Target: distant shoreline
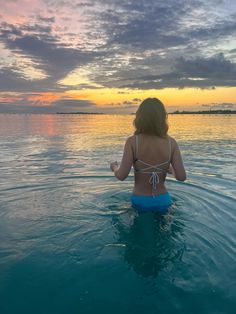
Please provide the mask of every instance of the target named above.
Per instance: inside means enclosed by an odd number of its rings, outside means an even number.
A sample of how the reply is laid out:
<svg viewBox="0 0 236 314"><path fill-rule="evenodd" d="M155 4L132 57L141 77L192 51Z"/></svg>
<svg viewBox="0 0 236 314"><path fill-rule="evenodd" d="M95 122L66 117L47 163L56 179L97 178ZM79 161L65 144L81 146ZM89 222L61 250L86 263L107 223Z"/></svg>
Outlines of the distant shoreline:
<svg viewBox="0 0 236 314"><path fill-rule="evenodd" d="M196 111L182 111L176 110L178 111L171 112L168 114L236 114L236 110L214 110ZM92 113L84 112L68 112L70 113L64 112L58 112L55 114L83 114L88 115L86 114L100 115L113 114L111 113L100 113L90 112ZM131 115L134 115L136 113L131 113Z"/></svg>
<svg viewBox="0 0 236 314"><path fill-rule="evenodd" d="M197 111L177 111L179 110L175 111L171 113L168 114L236 114L236 110L213 110Z"/></svg>
<svg viewBox="0 0 236 314"><path fill-rule="evenodd" d="M135 115L135 113L115 113L95 112L54 112L56 113L50 112L27 112L29 113L23 112L0 112L0 114L18 114L29 115L33 114L38 115L46 115L50 114L55 115ZM172 115L193 114L201 114L199 115L205 114L209 115L210 114L236 114L236 110L214 110L196 111L181 111L177 110L177 111L167 113Z"/></svg>

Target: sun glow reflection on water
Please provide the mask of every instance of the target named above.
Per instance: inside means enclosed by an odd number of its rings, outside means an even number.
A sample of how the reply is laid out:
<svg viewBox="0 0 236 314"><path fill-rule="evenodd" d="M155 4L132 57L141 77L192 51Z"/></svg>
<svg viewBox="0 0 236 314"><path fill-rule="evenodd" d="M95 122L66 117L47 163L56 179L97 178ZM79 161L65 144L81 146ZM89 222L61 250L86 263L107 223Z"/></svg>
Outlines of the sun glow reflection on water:
<svg viewBox="0 0 236 314"><path fill-rule="evenodd" d="M123 312L135 313L193 313L193 309L204 314L226 313L233 314L235 309L236 282L233 276L235 261L236 218L235 209L235 153L236 149L235 116L211 115L169 115L169 133L179 141L189 178L185 183L177 182L171 177L166 182L174 203L169 214L161 218L152 214L139 215L130 207L130 196L132 189L132 175L124 182L117 182L109 171L109 161L121 158L125 139L133 133L133 115L0 115L1 172L0 187L1 202L0 207L0 296L2 301L0 307L1 313L69 313L90 313L111 311L115 314Z"/></svg>

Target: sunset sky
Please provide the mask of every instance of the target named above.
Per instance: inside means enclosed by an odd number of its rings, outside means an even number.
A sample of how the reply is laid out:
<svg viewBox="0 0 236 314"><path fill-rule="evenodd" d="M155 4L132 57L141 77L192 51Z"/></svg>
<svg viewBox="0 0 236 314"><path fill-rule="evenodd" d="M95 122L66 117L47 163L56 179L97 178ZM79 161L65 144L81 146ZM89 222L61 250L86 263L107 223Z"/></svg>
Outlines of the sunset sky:
<svg viewBox="0 0 236 314"><path fill-rule="evenodd" d="M78 1L66 0L0 0L0 112L28 112L32 113L84 111L88 112L129 113L134 112L142 100L148 97L158 97L163 101L169 112L186 109L190 110L214 108L229 109L236 109L236 1L220 0L164 0L82 0Z"/></svg>

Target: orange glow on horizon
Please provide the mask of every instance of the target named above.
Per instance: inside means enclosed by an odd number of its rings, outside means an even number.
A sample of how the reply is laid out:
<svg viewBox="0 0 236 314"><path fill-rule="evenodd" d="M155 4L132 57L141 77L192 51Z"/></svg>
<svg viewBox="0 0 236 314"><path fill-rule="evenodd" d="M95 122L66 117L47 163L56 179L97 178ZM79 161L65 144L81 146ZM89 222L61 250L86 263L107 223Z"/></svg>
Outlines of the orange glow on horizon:
<svg viewBox="0 0 236 314"><path fill-rule="evenodd" d="M204 105L227 103L235 104L236 87L220 87L215 89L201 89L187 88L183 89L169 88L158 90L133 90L129 89L107 88L91 89L71 90L63 92L46 92L31 94L28 95L19 93L15 94L8 93L0 94L0 100L10 105L25 101L43 107L49 107L54 103L65 100L65 109L67 100L78 100L78 109L79 107L79 101L84 100L88 101L94 104L101 112L109 107L109 112L116 111L121 112L128 108L132 112L145 98L152 97L156 97L161 100L170 112L178 109L182 110L186 108L192 110L199 108ZM84 108L86 111L86 106Z"/></svg>
<svg viewBox="0 0 236 314"><path fill-rule="evenodd" d="M203 104L218 103L223 103L227 102L231 103L235 103L236 87L220 87L215 89L201 89L187 88L183 89L169 88L158 90L136 90L107 88L101 89L75 90L67 91L66 94L70 97L74 99L84 99L89 100L95 103L100 107L104 107L111 104L122 103L125 101L131 101L136 98L142 100L149 97L156 97L161 99L166 106L174 106L178 107L185 106L187 107L200 106ZM119 92L124 92L120 95ZM139 103L137 101L137 106Z"/></svg>
<svg viewBox="0 0 236 314"><path fill-rule="evenodd" d="M39 94L31 96L30 95L27 99L30 101L35 102L41 102L39 103L43 105L41 106L47 105L47 106L51 103L56 101L62 98L63 96L63 94L61 93L54 93L47 92Z"/></svg>

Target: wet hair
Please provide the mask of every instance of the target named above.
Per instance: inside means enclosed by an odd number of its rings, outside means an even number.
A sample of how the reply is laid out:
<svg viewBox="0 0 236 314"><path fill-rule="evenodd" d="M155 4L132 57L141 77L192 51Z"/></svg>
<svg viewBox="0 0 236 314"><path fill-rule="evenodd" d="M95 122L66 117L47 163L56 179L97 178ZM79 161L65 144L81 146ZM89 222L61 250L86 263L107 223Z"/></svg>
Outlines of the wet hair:
<svg viewBox="0 0 236 314"><path fill-rule="evenodd" d="M136 113L136 116L133 122L135 129L134 135L135 134L145 133L144 134L156 135L160 137L164 137L167 135L168 129L167 117L167 113L163 104L159 99L155 98L146 98L140 105Z"/></svg>

